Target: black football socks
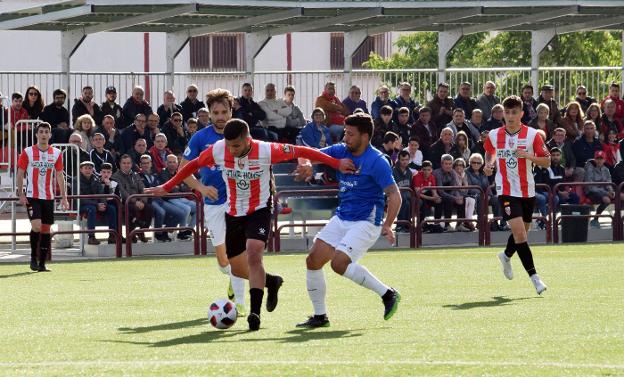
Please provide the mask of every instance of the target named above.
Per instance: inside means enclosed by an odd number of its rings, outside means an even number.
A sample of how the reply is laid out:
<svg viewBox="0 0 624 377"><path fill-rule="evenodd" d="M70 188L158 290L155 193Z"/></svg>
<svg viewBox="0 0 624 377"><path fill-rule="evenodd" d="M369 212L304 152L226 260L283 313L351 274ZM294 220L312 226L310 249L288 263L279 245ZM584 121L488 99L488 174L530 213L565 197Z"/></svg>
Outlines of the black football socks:
<svg viewBox="0 0 624 377"><path fill-rule="evenodd" d="M517 246L513 237L513 233L512 235L511 233L508 239L507 245L504 252L507 257L510 258L513 256L517 249Z"/></svg>
<svg viewBox="0 0 624 377"><path fill-rule="evenodd" d="M524 242L516 245L517 251L522 264L526 271L529 276L536 274L536 270L534 264L531 251L529 246L527 242Z"/></svg>

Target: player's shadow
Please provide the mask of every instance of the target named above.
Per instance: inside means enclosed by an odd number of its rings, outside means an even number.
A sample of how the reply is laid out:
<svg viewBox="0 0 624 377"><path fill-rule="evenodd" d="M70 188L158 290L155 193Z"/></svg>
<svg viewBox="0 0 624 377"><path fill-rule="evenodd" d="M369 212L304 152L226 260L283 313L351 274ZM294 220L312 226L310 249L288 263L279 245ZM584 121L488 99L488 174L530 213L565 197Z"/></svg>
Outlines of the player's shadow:
<svg viewBox="0 0 624 377"><path fill-rule="evenodd" d="M494 296L491 300L481 301L468 302L460 304L453 304L443 305L444 308L448 308L454 310L467 310L475 308L494 307L504 306L512 304L517 301L527 300L536 298L535 297L513 298L508 298L504 296Z"/></svg>
<svg viewBox="0 0 624 377"><path fill-rule="evenodd" d="M151 332L156 331L171 330L175 330L187 328L207 325L209 322L207 318L200 318L192 320L178 322L166 323L157 325L141 327L124 327L118 328L118 331L128 334L135 334Z"/></svg>
<svg viewBox="0 0 624 377"><path fill-rule="evenodd" d="M5 275L0 275L0 279L3 279L17 277L36 274L36 272L19 272L21 273L17 273Z"/></svg>
<svg viewBox="0 0 624 377"><path fill-rule="evenodd" d="M245 330L230 330L228 331L208 331L197 334L176 338L153 342L143 341L134 341L112 340L105 340L104 342L128 344L143 345L156 348L163 347L169 347L186 344L196 344L209 343L221 339L223 339L249 332Z"/></svg>
<svg viewBox="0 0 624 377"><path fill-rule="evenodd" d="M291 336L275 338L273 338L240 339L240 341L249 342L262 342L267 341L285 343L301 343L316 340L322 340L342 338L341 339L362 336L361 330L347 330L325 331L322 329L314 329L302 328L289 331L285 333Z"/></svg>

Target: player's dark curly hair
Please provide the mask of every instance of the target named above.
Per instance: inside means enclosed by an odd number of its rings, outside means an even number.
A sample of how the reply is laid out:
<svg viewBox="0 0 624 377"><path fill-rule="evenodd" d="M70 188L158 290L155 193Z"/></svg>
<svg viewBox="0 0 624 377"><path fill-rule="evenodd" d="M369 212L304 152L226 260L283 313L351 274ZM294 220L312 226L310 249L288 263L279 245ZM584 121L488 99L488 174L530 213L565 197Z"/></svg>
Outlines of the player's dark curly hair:
<svg viewBox="0 0 624 377"><path fill-rule="evenodd" d="M515 95L512 95L507 97L503 100L502 104L505 109L509 109L518 108L522 109L523 107L523 103L520 97L519 97Z"/></svg>
<svg viewBox="0 0 624 377"><path fill-rule="evenodd" d="M345 125L350 126L357 127L359 134L368 134L370 139L372 137L374 128L372 119L370 115L365 113L359 113L348 116L345 121Z"/></svg>
<svg viewBox="0 0 624 377"><path fill-rule="evenodd" d="M206 96L206 106L211 110L212 105L216 103L222 103L231 110L233 106L233 102L234 98L229 90L218 88L210 91Z"/></svg>
<svg viewBox="0 0 624 377"><path fill-rule="evenodd" d="M243 120L235 118L229 120L226 124L224 128L223 135L226 140L235 140L241 138L247 138L249 135L249 129L248 124Z"/></svg>

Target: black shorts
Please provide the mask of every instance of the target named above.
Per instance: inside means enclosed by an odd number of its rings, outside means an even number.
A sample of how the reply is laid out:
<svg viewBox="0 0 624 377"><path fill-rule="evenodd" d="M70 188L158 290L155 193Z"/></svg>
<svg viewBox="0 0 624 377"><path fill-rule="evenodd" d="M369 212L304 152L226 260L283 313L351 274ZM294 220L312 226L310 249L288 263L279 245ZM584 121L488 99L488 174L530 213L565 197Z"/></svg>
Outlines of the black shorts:
<svg viewBox="0 0 624 377"><path fill-rule="evenodd" d="M521 216L525 223L531 223L535 205L535 197L527 198L522 198L503 195L498 197L503 219L507 221Z"/></svg>
<svg viewBox="0 0 624 377"><path fill-rule="evenodd" d="M266 244L269 234L271 223L271 212L269 208L263 208L249 215L237 217L225 214L226 230L226 253L229 259L238 256L246 250L246 243L247 239L254 239L262 241Z"/></svg>
<svg viewBox="0 0 624 377"><path fill-rule="evenodd" d="M54 200L47 200L27 197L28 204L27 209L28 216L31 221L37 219L41 220L41 224L48 224L50 225L54 223Z"/></svg>

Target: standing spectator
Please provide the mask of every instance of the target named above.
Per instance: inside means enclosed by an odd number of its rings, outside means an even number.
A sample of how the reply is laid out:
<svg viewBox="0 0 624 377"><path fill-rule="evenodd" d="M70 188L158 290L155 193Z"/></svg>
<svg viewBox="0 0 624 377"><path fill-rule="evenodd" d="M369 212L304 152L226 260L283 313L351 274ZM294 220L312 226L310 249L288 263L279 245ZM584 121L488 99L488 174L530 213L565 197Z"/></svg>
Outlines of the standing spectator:
<svg viewBox="0 0 624 377"><path fill-rule="evenodd" d="M359 108L363 110L367 115L369 112L367 107L367 103L361 99L361 90L358 86L354 85L349 89L349 94L342 102L345 107L346 107L347 111L347 115L352 115L355 110Z"/></svg>
<svg viewBox="0 0 624 377"><path fill-rule="evenodd" d="M114 168L112 164L106 163L102 163L101 167L99 179L103 187L103 194L114 194L118 193L117 187L118 183L111 180L113 173ZM108 206L114 206L117 211L117 204L114 199L110 199L106 202ZM125 239L122 235L121 242L125 244ZM124 209L119 208L120 212ZM121 233L121 226L119 230Z"/></svg>
<svg viewBox="0 0 624 377"><path fill-rule="evenodd" d="M91 142L91 138L95 131L94 119L88 114L83 114L76 119L73 134L80 134L82 139L81 148L89 152L91 151L92 147Z"/></svg>
<svg viewBox="0 0 624 377"><path fill-rule="evenodd" d="M165 198L165 200L177 207L185 210L184 220L180 224L181 227L189 227L194 228L196 224L196 213L197 205L195 201L184 198ZM177 174L179 164L177 156L173 155L168 155L166 160L167 165L166 169L161 172L159 176L161 182L168 182L173 176ZM190 188L185 183L181 183L173 188L170 192L188 192L191 197L195 197ZM178 232L177 238L180 240L187 240L191 238L193 231L188 230ZM189 214L190 216L190 222L189 219Z"/></svg>
<svg viewBox="0 0 624 377"><path fill-rule="evenodd" d="M574 139L580 135L580 130L583 124L584 120L584 114L580 106L577 102L570 102L566 107L565 116L561 118L559 123L566 131L568 137Z"/></svg>
<svg viewBox="0 0 624 377"><path fill-rule="evenodd" d="M408 123L412 125L415 121L414 115L416 111L420 108L420 104L416 101L411 98L412 91L412 87L410 83L406 82L402 82L399 86L399 95L394 101L396 105L396 109L406 107L409 111L408 117L409 115ZM395 122L398 122L398 118L399 112L395 116Z"/></svg>
<svg viewBox="0 0 624 377"><path fill-rule="evenodd" d="M21 120L29 120L29 116L27 111L23 106L23 97L21 93L17 92L12 94L12 99L11 106L5 111L4 118L6 123L11 122L10 126L14 129L15 136L13 136L14 140L12 142L16 143L17 150L21 152L22 149L33 144L34 140L33 141L30 135L30 126L26 124L17 124Z"/></svg>
<svg viewBox="0 0 624 377"><path fill-rule="evenodd" d="M423 161L423 152L419 149L420 145L419 140L417 136L411 136L409 140L408 145L404 150L409 152L410 158L408 167L414 174L421 169Z"/></svg>
<svg viewBox="0 0 624 377"><path fill-rule="evenodd" d="M371 107L371 115L374 120L378 119L381 115L380 111L382 107L387 106L391 107L393 111L397 106L396 102L390 99L390 94L389 89L386 85L382 85L378 90L378 94L374 101L372 102Z"/></svg>
<svg viewBox="0 0 624 377"><path fill-rule="evenodd" d="M441 205L435 207L434 219L441 219L443 214L445 219L449 220L452 219L454 208L458 218L465 218L464 197L460 191L456 189L449 189L447 190L439 190L439 194L442 199ZM459 178L453 168L453 157L448 154L443 154L440 160L440 168L434 170L433 174L436 180L437 186L456 186L460 185ZM451 230L449 222L446 222L444 229L446 231ZM463 231L465 228L459 223L456 230Z"/></svg>
<svg viewBox="0 0 624 377"><path fill-rule="evenodd" d="M439 126L441 125L445 125L452 120L452 112L454 103L451 97L449 97L449 90L450 86L446 83L439 83L434 98L428 102L427 107L431 109L432 119L433 123ZM436 162L432 161L435 167Z"/></svg>
<svg viewBox="0 0 624 377"><path fill-rule="evenodd" d="M464 131L459 131L455 139L455 144L449 153L456 159L463 159L465 164L468 161L472 153L471 152L469 145L470 144L467 136Z"/></svg>
<svg viewBox="0 0 624 377"><path fill-rule="evenodd" d="M105 138L102 133L96 132L92 138L92 148L89 154L90 160L94 165L94 174L98 177L100 176L101 170L102 165L106 163L110 164L113 168L115 165L115 160L112 154L109 150L105 149Z"/></svg>
<svg viewBox="0 0 624 377"><path fill-rule="evenodd" d="M487 81L483 88L483 92L476 100L478 108L482 111L485 119L490 119L491 111L494 105L500 104L500 99L495 95L496 89L496 84L491 81Z"/></svg>
<svg viewBox="0 0 624 377"><path fill-rule="evenodd" d="M481 110L477 108L472 111L472 114L470 118L470 124L471 124L481 133L485 125L485 123L483 119L483 114Z"/></svg>
<svg viewBox="0 0 624 377"><path fill-rule="evenodd" d="M454 146L453 139L454 141L454 135L452 129L448 128L444 128L440 133L439 140L432 144L430 150L429 156L432 162L434 170L440 168L440 162L443 155L448 154L451 158L453 157L449 154Z"/></svg>
<svg viewBox="0 0 624 377"><path fill-rule="evenodd" d="M268 83L265 87L265 98L257 103L267 116L261 123L264 128L277 135L279 141L287 140L288 134L285 128L286 126L286 119L292 112L292 108L287 105L283 99L276 98L276 88L274 84Z"/></svg>
<svg viewBox="0 0 624 377"><path fill-rule="evenodd" d="M558 147L554 147L550 149L551 159L551 165L548 170L549 174L549 181L552 192L554 193L554 189L557 184L562 183L567 180L566 178L565 167L561 164L562 152ZM554 202L554 210L557 211L560 204L579 204L579 197L570 186L560 186L557 190L556 194L553 198Z"/></svg>
<svg viewBox="0 0 624 377"><path fill-rule="evenodd" d="M417 121L412 126L412 130L411 135L418 137L420 144L424 156L427 156L430 147L439 137L439 133L438 128L435 123L432 122L432 113L430 107L424 107L419 110L419 115Z"/></svg>
<svg viewBox="0 0 624 377"><path fill-rule="evenodd" d="M149 153L151 156L151 164L155 174L160 174L162 170L166 168L166 164L167 156L171 154L171 150L167 148L168 142L167 136L163 133L157 133L154 139L154 145L149 149Z"/></svg>
<svg viewBox="0 0 624 377"><path fill-rule="evenodd" d="M537 112L537 116L530 121L527 125L528 126L545 132L548 138L552 137L554 129L554 124L549 118L549 108L546 104L542 103L536 107ZM575 137L570 139L574 140Z"/></svg>
<svg viewBox="0 0 624 377"><path fill-rule="evenodd" d="M344 129L344 124L345 116L348 111L335 94L335 83L330 81L326 83L322 94L316 98L315 107L319 107L324 110L326 117L326 123L329 127L332 138L334 142L341 140Z"/></svg>
<svg viewBox="0 0 624 377"><path fill-rule="evenodd" d="M113 86L108 86L105 90L105 96L106 100L102 103L101 108L103 116L107 115L111 115L113 117L114 123L118 128L120 130L126 127L128 123L124 117L124 113L122 107L116 102L117 96L117 89Z"/></svg>
<svg viewBox="0 0 624 377"><path fill-rule="evenodd" d="M292 110L286 118L286 127L285 129L287 137L288 143L294 144L297 136L302 128L306 125L306 121L303 114L301 110L294 102L295 93L295 89L292 85L285 86L283 100Z"/></svg>
<svg viewBox="0 0 624 377"><path fill-rule="evenodd" d="M59 143L67 143L72 130L69 127L70 122L69 111L64 106L67 96L66 92L62 89L56 89L53 93L53 103L45 106L39 118L43 121L50 123L52 127L52 137L51 142L52 144Z"/></svg>
<svg viewBox="0 0 624 377"><path fill-rule="evenodd" d="M576 90L576 96L575 101L579 103L583 112L587 113L589 106L596 103L596 99L592 97L587 95L587 88L583 85L579 85Z"/></svg>
<svg viewBox="0 0 624 377"><path fill-rule="evenodd" d="M409 151L401 150L398 155L398 161L392 169L392 174L396 183L399 188L405 187L406 188L410 188L412 180L412 172L408 167L410 159ZM410 204L411 200L411 196L409 192L405 191L400 191L402 201L397 220L402 221L411 221L411 208ZM409 232L409 225L401 224L396 227L396 232Z"/></svg>
<svg viewBox="0 0 624 377"><path fill-rule="evenodd" d="M436 187L436 181L435 176L431 173L433 172L432 163L426 159L422 164L422 170L416 174L413 175L412 183L412 187L417 193L417 199L420 208L418 221L423 221L430 213L432 208L436 207L443 201L435 189L429 189L428 187ZM423 231L428 232L434 230L441 233L442 229L439 225L430 226L430 224L423 225Z"/></svg>
<svg viewBox="0 0 624 377"><path fill-rule="evenodd" d="M197 113L197 130L200 130L210 125L210 119L209 112L208 108L204 107L204 108L199 109Z"/></svg>
<svg viewBox="0 0 624 377"><path fill-rule="evenodd" d="M134 147L135 143L138 139L143 139L147 142L147 147L150 148L153 144L153 136L150 131L150 130L146 128L146 115L142 113L136 114L136 116L132 125L124 130L121 137L123 144L123 149L122 153L125 153L129 151Z"/></svg>
<svg viewBox="0 0 624 377"><path fill-rule="evenodd" d="M411 133L412 123L411 125L410 119L411 111L406 107L400 107L397 112L398 114L397 119L390 130L396 133L401 139L403 147L407 147Z"/></svg>
<svg viewBox="0 0 624 377"><path fill-rule="evenodd" d="M577 167L585 166L587 161L593 158L597 151L602 151L602 145L595 135L596 131L595 130L596 128L594 123L590 121L585 121L583 128L583 134L576 139L572 145L572 149L575 156Z"/></svg>
<svg viewBox="0 0 624 377"><path fill-rule="evenodd" d="M615 197L615 192L611 186L585 186L585 195L590 198L593 204L598 204L596 210L594 219L590 223L591 226L595 228L600 228L598 217L612 202ZM593 159L589 159L585 165L585 173L584 182L612 182L611 175L608 168L604 165L605 159L605 155L603 151L596 151Z"/></svg>
<svg viewBox="0 0 624 377"><path fill-rule="evenodd" d="M166 90L163 95L163 104L159 106L157 110L157 114L159 118L159 127L162 128L167 121L171 118L174 113L182 113L182 107L176 103L176 99L175 94L170 90ZM148 121L149 123L149 116Z"/></svg>
<svg viewBox="0 0 624 377"><path fill-rule="evenodd" d="M307 124L301 131L301 142L305 145L313 148L320 149L333 144L329 129L325 124L325 112L320 108L315 108L312 113L312 121Z"/></svg>
<svg viewBox="0 0 624 377"><path fill-rule="evenodd" d="M132 170L139 172L140 170L140 163L141 157L147 153L147 144L145 139L137 139L134 146L132 150L127 153L131 157L133 165L132 166Z"/></svg>
<svg viewBox="0 0 624 377"><path fill-rule="evenodd" d="M182 113L184 122L186 122L190 117L196 118L198 110L207 106L202 101L198 100L198 87L194 84L190 84L187 89L187 96L184 101L181 102L180 105L182 109Z"/></svg>
<svg viewBox="0 0 624 377"><path fill-rule="evenodd" d="M561 152L560 161L560 165L564 167L564 178L572 180L575 174L575 170L577 166L575 156L572 147L572 141L567 139L565 129L558 127L553 132L553 136L547 143L548 149L558 148ZM580 173L579 171L577 178L583 179L584 172ZM580 168L582 172L583 168Z"/></svg>
<svg viewBox="0 0 624 377"><path fill-rule="evenodd" d="M474 110L478 108L476 100L471 97L472 93L471 91L472 85L468 82L463 82L459 87L457 95L454 100L454 107L463 109L465 114L467 118L471 118Z"/></svg>
<svg viewBox="0 0 624 377"><path fill-rule="evenodd" d="M258 123L266 118L266 114L253 99L253 86L249 83L244 83L242 86L242 95L236 99L241 108L235 109L235 116L247 122L251 129L258 126ZM252 136L254 136L252 131Z"/></svg>
<svg viewBox="0 0 624 377"><path fill-rule="evenodd" d="M605 102L609 99L615 102L616 107L615 118L621 121L624 119L624 101L620 97L620 85L615 81L610 84L609 89L609 95L601 102L601 106L604 112Z"/></svg>
<svg viewBox="0 0 624 377"><path fill-rule="evenodd" d="M114 155L116 162L120 154L123 149L124 149L120 131L115 127L115 118L111 115L105 115L102 122L102 126L95 131L104 135L105 141L104 148L110 151Z"/></svg>
<svg viewBox="0 0 624 377"><path fill-rule="evenodd" d="M523 111L524 113L521 122L527 126L531 121L537 117L537 110L538 102L534 98L534 89L532 85L524 85L522 91Z"/></svg>
<svg viewBox="0 0 624 377"><path fill-rule="evenodd" d="M388 106L383 106L380 111L380 117L375 119L374 124L373 136L371 140L371 144L376 148L380 149L383 142L384 137L386 133L396 127L393 120L393 112L392 107Z"/></svg>
<svg viewBox="0 0 624 377"><path fill-rule="evenodd" d="M454 108L453 113L452 120L445 126L453 131L455 137L459 131L463 131L469 139L469 145L472 145L480 139L480 135L478 130L468 122L466 122L465 115L463 109L459 108Z"/></svg>
<svg viewBox="0 0 624 377"><path fill-rule="evenodd" d="M123 114L125 122L123 129L133 124L133 122L136 124L137 115L141 114L145 116L144 121L145 122L146 117L153 113L152 107L150 105L144 98L145 94L144 89L140 86L135 86L132 91L132 95L127 100L123 107Z"/></svg>
<svg viewBox="0 0 624 377"><path fill-rule="evenodd" d="M175 112L172 116L169 121L164 124L162 128L162 133L166 136L166 140L171 152L177 155L182 153L186 147L188 140L183 124L183 117L181 113ZM160 173L160 169L156 166L157 173Z"/></svg>
<svg viewBox="0 0 624 377"><path fill-rule="evenodd" d="M78 118L83 115L87 114L91 116L94 121L94 125L101 125L102 119L104 115L98 104L94 101L93 88L90 86L86 86L82 88L82 97L74 99L74 104L72 108L72 118L74 121L74 126L76 123Z"/></svg>
<svg viewBox="0 0 624 377"><path fill-rule="evenodd" d="M38 119L45 106L41 93L38 87L33 85L28 87L26 91L26 97L24 101L22 106L28 113L30 119Z"/></svg>
<svg viewBox="0 0 624 377"><path fill-rule="evenodd" d="M558 103L554 98L554 86L549 84L541 86L541 92L538 98L538 103L542 103L546 104L549 108L549 119L555 124L555 128L561 125L561 115Z"/></svg>
<svg viewBox="0 0 624 377"><path fill-rule="evenodd" d="M611 131L615 131L619 138L624 138L624 127L621 121L616 118L616 108L617 106L614 100L608 99L603 102L604 113L599 122L594 124L600 125L599 130L599 137L603 140L605 140L610 130Z"/></svg>
<svg viewBox="0 0 624 377"><path fill-rule="evenodd" d="M81 199L79 211L81 215L87 215L87 230L94 230L96 225L96 217L98 213L104 215L108 221L109 230L117 230L117 208L113 205L108 205L105 198L98 199ZM94 164L90 161L85 161L80 164L80 187L79 191L80 195L96 195L104 193L104 187L100 182L94 173ZM101 243L96 238L94 233L88 233L88 245L98 245ZM115 237L109 234L108 243L112 244L116 242ZM73 192L78 192L77 188L74 188Z"/></svg>
<svg viewBox="0 0 624 377"><path fill-rule="evenodd" d="M137 228L137 227L145 229L149 228L153 217L153 211L146 197L128 199L132 194L144 194L144 185L142 180L138 174L132 171L132 158L128 155L122 155L120 159L120 169L114 173L111 179L117 182L118 191L124 205L128 202L130 224L126 224L128 233ZM148 241L144 233L138 233L138 237L143 243ZM132 242L137 242L137 236L133 236Z"/></svg>

